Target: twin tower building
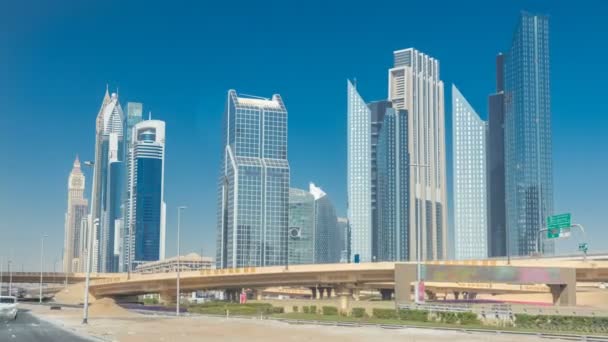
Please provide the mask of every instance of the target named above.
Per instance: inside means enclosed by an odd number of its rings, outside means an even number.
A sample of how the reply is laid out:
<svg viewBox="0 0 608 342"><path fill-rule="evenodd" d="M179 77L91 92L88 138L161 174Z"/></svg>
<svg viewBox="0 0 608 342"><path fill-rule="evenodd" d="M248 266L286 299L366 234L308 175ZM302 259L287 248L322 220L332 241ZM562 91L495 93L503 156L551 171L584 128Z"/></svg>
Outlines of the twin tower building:
<svg viewBox="0 0 608 342"><path fill-rule="evenodd" d="M165 250L164 158L165 154L165 122L158 120L143 120L141 103L127 103L127 116L123 111L116 93L109 95L107 88L96 121L95 160L84 164L93 167L92 195L89 211L88 202L84 197L85 177L81 169L81 164L77 157L68 181L68 208L65 221L64 270L70 272L81 272L86 270L86 259L91 254L92 272L129 272L142 262L164 259Z"/></svg>

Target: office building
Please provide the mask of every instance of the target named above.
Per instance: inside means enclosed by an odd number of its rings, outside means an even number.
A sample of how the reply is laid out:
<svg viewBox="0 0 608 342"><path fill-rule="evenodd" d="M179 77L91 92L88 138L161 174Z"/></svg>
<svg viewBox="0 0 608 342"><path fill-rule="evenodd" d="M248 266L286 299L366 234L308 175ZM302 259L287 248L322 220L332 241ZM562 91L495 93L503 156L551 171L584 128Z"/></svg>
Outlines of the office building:
<svg viewBox="0 0 608 342"><path fill-rule="evenodd" d="M290 188L289 193L289 219L288 262L290 265L295 264L314 264L315 240L315 198L310 192L300 189Z"/></svg>
<svg viewBox="0 0 608 342"><path fill-rule="evenodd" d="M488 225L487 235L488 257L499 257L508 255L506 247L507 243L505 209L505 175L504 150L504 54L499 54L496 58L496 92L489 96L488 132L487 151L487 196L488 202L487 207L488 211L487 215Z"/></svg>
<svg viewBox="0 0 608 342"><path fill-rule="evenodd" d="M65 222L63 268L63 272L79 272L80 263L81 247L80 243L82 228L81 226L82 220L86 218L88 213L88 200L84 197L85 185L85 177L82 172L79 159L76 157L68 179L68 194L67 211L65 215Z"/></svg>
<svg viewBox="0 0 608 342"><path fill-rule="evenodd" d="M132 250L126 255L131 255L131 259L126 260L127 265L132 269L137 265L146 262L165 259L166 207L164 200L164 172L165 150L165 122L158 120L146 120L135 124L132 130L132 145L131 162L132 168L129 193L132 194L132 205L131 218L133 227L130 240L134 242L128 246Z"/></svg>
<svg viewBox="0 0 608 342"><path fill-rule="evenodd" d="M409 165L408 140L408 111L387 108L379 135L377 150L377 157L378 221L379 225L378 235L379 239L378 250L378 261L398 261L409 260L410 233L409 216Z"/></svg>
<svg viewBox="0 0 608 342"><path fill-rule="evenodd" d="M444 90L439 71L439 61L413 48L394 51L394 66L389 71L388 99L395 110L406 110L408 114L408 148L410 164L409 236L414 238L409 238L409 260L416 260L416 240L421 238L421 257L428 260L446 258L447 234L447 210L444 103ZM416 236L420 229L420 237Z"/></svg>
<svg viewBox="0 0 608 342"><path fill-rule="evenodd" d="M340 256L340 263L347 263L351 261L350 252L350 231L348 223L348 219L344 217L337 217L337 225L340 238L336 243L339 244Z"/></svg>
<svg viewBox="0 0 608 342"><path fill-rule="evenodd" d="M126 178L125 183L125 192L123 197L124 203L124 220L121 245L121 250L119 264L119 271L123 272L130 271L128 260L132 260L132 249L128 246L132 246L132 238L134 229L134 221L131 216L134 210L133 194L129 191L134 187L130 180L133 178L133 166L131 162L133 158L133 143L132 132L135 125L143 120L142 116L143 112L143 104L135 102L128 102L125 124L125 174Z"/></svg>
<svg viewBox="0 0 608 342"><path fill-rule="evenodd" d="M372 196L372 177L371 110L357 91L356 85L348 79L347 84L347 195L348 205L347 209L351 235L351 242L350 246L352 259L362 262L372 262L373 243Z"/></svg>
<svg viewBox="0 0 608 342"><path fill-rule="evenodd" d="M511 255L528 255L537 251L537 239L545 240L538 234L546 225L546 218L553 213L552 139L551 126L549 40L549 20L547 16L534 15L523 12L520 17L508 52L505 57L505 85L504 89L505 111L505 145L506 215L508 246ZM544 241L539 248L541 252L552 253L554 247L550 241Z"/></svg>
<svg viewBox="0 0 608 342"><path fill-rule="evenodd" d="M224 134L218 197L217 256L216 261L218 268L232 268L250 266L265 266L282 265L287 262L290 172L287 153L287 110L280 95L275 95L270 99L248 96L238 96L234 89L228 92L224 118Z"/></svg>
<svg viewBox="0 0 608 342"><path fill-rule="evenodd" d="M315 186L314 182L309 184L309 192L313 195L315 206L315 224L314 263L334 263L339 261L340 257L340 250L336 247L341 244L339 241L340 236L338 232L337 221L337 217L335 212L335 208L328 195L319 187Z"/></svg>
<svg viewBox="0 0 608 342"><path fill-rule="evenodd" d="M454 221L455 259L483 259L488 257L487 242L487 171L486 162L487 150L486 146L487 140L487 123L482 120L455 85L452 86L453 155L454 189Z"/></svg>
<svg viewBox="0 0 608 342"><path fill-rule="evenodd" d="M116 225L120 228L121 223L117 221L120 216L116 207L122 205L121 190L122 182L118 179L121 174L120 169L123 159L123 140L124 116L116 92L110 95L107 88L96 121L95 155L92 191L91 222L100 222L99 225L92 224L93 252L92 269L101 272L110 272L116 270L114 262L115 258L114 241ZM114 202L118 199L118 204Z"/></svg>

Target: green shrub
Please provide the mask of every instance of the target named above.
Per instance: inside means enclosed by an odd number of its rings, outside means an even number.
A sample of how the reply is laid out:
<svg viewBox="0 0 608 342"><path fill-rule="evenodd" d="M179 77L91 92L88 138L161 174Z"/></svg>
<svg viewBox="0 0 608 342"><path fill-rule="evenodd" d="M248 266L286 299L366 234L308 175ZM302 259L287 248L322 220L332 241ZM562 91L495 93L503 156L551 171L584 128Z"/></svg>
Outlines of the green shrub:
<svg viewBox="0 0 608 342"><path fill-rule="evenodd" d="M303 309L303 313L307 314L310 313L310 309L309 306L303 306L302 309Z"/></svg>
<svg viewBox="0 0 608 342"><path fill-rule="evenodd" d="M362 318L367 316L365 309L366 308L353 308L351 312L351 314L353 317Z"/></svg>
<svg viewBox="0 0 608 342"><path fill-rule="evenodd" d="M399 310L399 319L406 321L421 322L428 322L429 312L425 310Z"/></svg>
<svg viewBox="0 0 608 342"><path fill-rule="evenodd" d="M608 317L590 317L568 316L533 315L523 314L515 314L515 326L522 328L547 330L567 331L589 333L604 333L608 332Z"/></svg>
<svg viewBox="0 0 608 342"><path fill-rule="evenodd" d="M204 314L225 315L227 310L228 310L231 315L250 315L269 314L273 313L273 308L271 304L265 303L253 303L243 304L215 301L217 302L210 302L189 306L187 311Z"/></svg>
<svg viewBox="0 0 608 342"><path fill-rule="evenodd" d="M315 305L311 305L309 308L309 313L313 314L317 314L317 307Z"/></svg>
<svg viewBox="0 0 608 342"><path fill-rule="evenodd" d="M296 313L300 311L299 310L298 306L293 306L292 308L292 312Z"/></svg>
<svg viewBox="0 0 608 342"><path fill-rule="evenodd" d="M440 321L444 323L451 324L456 324L458 321L458 317L456 313L452 312L438 312L437 314Z"/></svg>
<svg viewBox="0 0 608 342"><path fill-rule="evenodd" d="M372 313L374 318L383 319L397 319L398 317L397 311L393 309L387 309L373 308Z"/></svg>
<svg viewBox="0 0 608 342"><path fill-rule="evenodd" d="M479 324L481 322L478 318L477 314L476 314L472 312L462 312L457 314L457 318L460 324L465 325L475 324Z"/></svg>
<svg viewBox="0 0 608 342"><path fill-rule="evenodd" d="M159 303L158 299L153 297L154 298L144 298L143 301L145 305L154 305Z"/></svg>
<svg viewBox="0 0 608 342"><path fill-rule="evenodd" d="M284 307L272 307L272 313L275 314L283 314L284 312Z"/></svg>
<svg viewBox="0 0 608 342"><path fill-rule="evenodd" d="M323 315L338 315L338 310L336 307L330 306L324 306L323 305L322 310Z"/></svg>

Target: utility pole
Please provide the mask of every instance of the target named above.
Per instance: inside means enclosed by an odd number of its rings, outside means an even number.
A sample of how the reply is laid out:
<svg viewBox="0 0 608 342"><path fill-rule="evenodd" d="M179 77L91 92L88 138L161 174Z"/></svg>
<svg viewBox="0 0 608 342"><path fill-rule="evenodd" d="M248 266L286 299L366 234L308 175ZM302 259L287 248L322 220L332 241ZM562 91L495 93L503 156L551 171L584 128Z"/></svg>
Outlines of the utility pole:
<svg viewBox="0 0 608 342"><path fill-rule="evenodd" d="M179 316L180 304L180 228L181 214L182 210L186 209L185 205L178 207L177 228L177 261L176 292L177 297L176 300L176 316Z"/></svg>
<svg viewBox="0 0 608 342"><path fill-rule="evenodd" d="M40 276L39 295L39 304L42 304L42 290L43 278L43 274L44 266L43 268L44 262L44 238L48 236L44 234L41 238L41 251L40 268L41 268L40 272Z"/></svg>

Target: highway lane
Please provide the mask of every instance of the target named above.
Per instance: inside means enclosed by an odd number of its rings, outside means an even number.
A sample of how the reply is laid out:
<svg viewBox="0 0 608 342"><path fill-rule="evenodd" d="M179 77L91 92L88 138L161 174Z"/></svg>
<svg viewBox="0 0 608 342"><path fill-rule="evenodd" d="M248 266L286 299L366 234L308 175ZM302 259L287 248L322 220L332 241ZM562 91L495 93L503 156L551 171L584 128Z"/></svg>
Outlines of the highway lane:
<svg viewBox="0 0 608 342"><path fill-rule="evenodd" d="M21 309L18 314L17 320L11 321L0 320L0 341L13 342L73 342L77 342L94 341L81 337L45 321L39 319L29 312Z"/></svg>

